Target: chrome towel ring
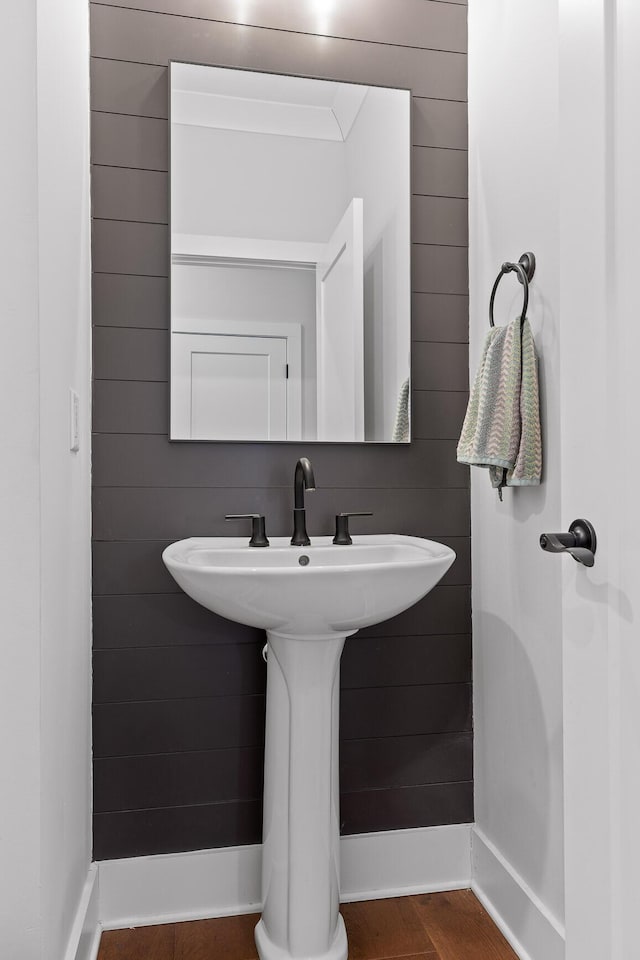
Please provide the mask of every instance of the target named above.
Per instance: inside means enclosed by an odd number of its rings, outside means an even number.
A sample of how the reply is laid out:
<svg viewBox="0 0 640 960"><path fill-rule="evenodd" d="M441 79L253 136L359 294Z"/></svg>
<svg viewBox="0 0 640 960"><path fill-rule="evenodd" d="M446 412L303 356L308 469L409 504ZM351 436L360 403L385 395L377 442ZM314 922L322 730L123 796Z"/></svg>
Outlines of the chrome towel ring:
<svg viewBox="0 0 640 960"><path fill-rule="evenodd" d="M491 293L489 311L489 318L491 327L495 327L494 318L494 302L497 289L500 281L505 274L512 272L516 272L519 282L524 286L524 295L523 306L520 318L522 324L525 320L529 297L529 284L533 277L535 272L536 262L533 252L527 252L522 255L517 263L506 262L502 264L501 270L496 279Z"/></svg>

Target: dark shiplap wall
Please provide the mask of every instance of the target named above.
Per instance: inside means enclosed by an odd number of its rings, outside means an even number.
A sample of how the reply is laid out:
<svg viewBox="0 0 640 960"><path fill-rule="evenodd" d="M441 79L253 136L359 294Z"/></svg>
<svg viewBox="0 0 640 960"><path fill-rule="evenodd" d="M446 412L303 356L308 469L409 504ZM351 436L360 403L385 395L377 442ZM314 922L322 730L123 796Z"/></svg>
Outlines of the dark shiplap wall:
<svg viewBox="0 0 640 960"><path fill-rule="evenodd" d="M293 468L298 455L311 455L320 489L308 498L310 534L330 533L334 512L371 509L376 516L358 522L360 532L397 532L438 538L458 551L458 560L441 585L416 607L347 641L342 663L341 821L345 834L472 820L472 754L470 700L470 582L468 473L455 462L455 443L467 399L466 5L438 0L341 0L331 13L331 36L317 36L317 5L306 0L268 0L250 5L250 24L236 24L236 0L110 0L92 4L92 158L94 300L94 656L95 859L102 859L260 841L265 672L260 632L218 619L181 594L159 558L167 542L190 535L228 535L223 514L258 510L266 514L271 535L290 532ZM177 59L408 87L413 90L413 379L414 441L410 447L168 443L167 60Z"/></svg>

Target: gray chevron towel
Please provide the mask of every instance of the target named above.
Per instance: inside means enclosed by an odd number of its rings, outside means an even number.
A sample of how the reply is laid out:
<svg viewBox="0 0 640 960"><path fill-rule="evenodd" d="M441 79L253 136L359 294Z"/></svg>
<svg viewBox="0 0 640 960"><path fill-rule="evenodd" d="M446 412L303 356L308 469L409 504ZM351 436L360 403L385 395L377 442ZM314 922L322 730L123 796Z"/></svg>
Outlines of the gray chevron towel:
<svg viewBox="0 0 640 960"><path fill-rule="evenodd" d="M489 468L492 486L497 488L502 499L502 486L536 485L541 482L542 461L537 360L531 329L527 318L522 325L519 318L505 326L491 328L485 342L482 358L471 394L457 450L458 462Z"/></svg>
<svg viewBox="0 0 640 960"><path fill-rule="evenodd" d="M409 378L406 378L401 386L398 398L394 428L393 433L393 442L408 442L410 438L409 419L409 403L410 389Z"/></svg>

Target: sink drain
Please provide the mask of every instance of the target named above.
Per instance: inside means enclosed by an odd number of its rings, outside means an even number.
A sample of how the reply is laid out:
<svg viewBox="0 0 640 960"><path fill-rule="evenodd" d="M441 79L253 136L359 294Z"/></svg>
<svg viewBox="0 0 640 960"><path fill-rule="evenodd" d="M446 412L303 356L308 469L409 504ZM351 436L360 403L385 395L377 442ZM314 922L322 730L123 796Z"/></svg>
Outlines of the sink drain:
<svg viewBox="0 0 640 960"><path fill-rule="evenodd" d="M305 566L309 564L310 560L309 556L307 555L301 555L298 559L298 561L301 566Z"/></svg>

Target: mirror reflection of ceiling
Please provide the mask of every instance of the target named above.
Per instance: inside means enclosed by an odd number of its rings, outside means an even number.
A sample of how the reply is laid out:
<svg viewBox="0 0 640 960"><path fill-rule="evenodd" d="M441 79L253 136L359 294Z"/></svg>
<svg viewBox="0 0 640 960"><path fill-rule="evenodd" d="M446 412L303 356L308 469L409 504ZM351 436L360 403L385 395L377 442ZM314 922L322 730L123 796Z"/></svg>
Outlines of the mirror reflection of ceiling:
<svg viewBox="0 0 640 960"><path fill-rule="evenodd" d="M346 140L369 88L357 84L329 83L312 79L235 71L236 77L229 77L230 70L177 63L177 73L172 91L172 122L192 124L221 129L339 141Z"/></svg>
<svg viewBox="0 0 640 960"><path fill-rule="evenodd" d="M171 63L171 439L407 442L409 438L410 300L409 91L189 64Z"/></svg>

